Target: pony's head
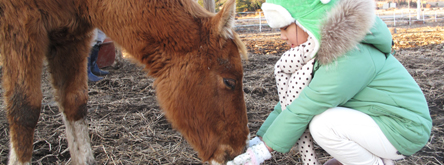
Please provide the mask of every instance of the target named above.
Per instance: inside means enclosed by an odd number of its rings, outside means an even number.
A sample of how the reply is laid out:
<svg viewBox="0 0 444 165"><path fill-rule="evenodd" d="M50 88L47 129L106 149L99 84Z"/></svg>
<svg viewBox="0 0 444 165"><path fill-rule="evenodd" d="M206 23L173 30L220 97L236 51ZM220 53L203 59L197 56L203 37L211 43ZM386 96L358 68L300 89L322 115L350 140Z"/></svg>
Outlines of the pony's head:
<svg viewBox="0 0 444 165"><path fill-rule="evenodd" d="M198 153L200 158L204 161L208 161L212 163L223 163L242 153L245 147L249 133L245 102L243 92L243 77L242 56L246 57L246 48L232 28L234 22L235 12L234 0L229 0L218 14L211 14L207 17L199 19L198 24L200 25L196 40L191 43L183 43L188 45L193 49L177 58L172 58L164 59L164 64L159 66L161 74L157 74L155 70L150 70L151 74L155 74L157 79L155 83L158 100L162 108L166 113L167 118L172 124L175 129L179 130L182 134ZM182 25L185 29L187 25Z"/></svg>

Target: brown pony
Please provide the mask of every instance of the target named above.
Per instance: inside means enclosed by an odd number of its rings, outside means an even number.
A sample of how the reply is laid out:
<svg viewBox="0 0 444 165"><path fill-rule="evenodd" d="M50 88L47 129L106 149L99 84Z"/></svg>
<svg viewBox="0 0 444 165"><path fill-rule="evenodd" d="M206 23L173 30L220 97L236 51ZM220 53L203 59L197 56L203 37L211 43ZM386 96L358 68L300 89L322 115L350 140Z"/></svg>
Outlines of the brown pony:
<svg viewBox="0 0 444 165"><path fill-rule="evenodd" d="M148 75L154 77L158 100L168 119L174 128L179 130L197 152L202 160L214 163L223 163L241 153L245 147L248 134L246 109L244 100L242 82L243 74L241 55L246 55L246 50L236 33L232 29L235 9L234 0L228 0L222 10L217 14L212 14L191 0L0 0L0 43L3 66L3 83L7 117L9 122L10 144L9 164L30 164L32 154L34 130L38 121L41 106L42 94L40 87L43 61L47 60L53 83L55 98L63 115L71 158L73 164L95 164L85 119L87 112L88 88L87 83L86 60L89 52L93 28L99 28L131 54L136 59L145 66Z"/></svg>

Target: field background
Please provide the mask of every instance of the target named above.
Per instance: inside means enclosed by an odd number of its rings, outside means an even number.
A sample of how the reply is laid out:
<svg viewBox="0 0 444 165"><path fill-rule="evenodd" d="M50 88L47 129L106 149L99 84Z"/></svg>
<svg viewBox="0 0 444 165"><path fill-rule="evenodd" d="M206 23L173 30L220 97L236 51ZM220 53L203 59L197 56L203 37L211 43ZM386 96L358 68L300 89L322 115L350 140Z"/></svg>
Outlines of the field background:
<svg viewBox="0 0 444 165"><path fill-rule="evenodd" d="M120 63L104 69L112 72L102 81L89 84L88 121L93 150L98 164L202 164L198 158L196 153L178 132L172 129L170 124L166 120L156 101L154 89L152 85L153 79L146 76L141 67L131 63L124 58ZM427 99L433 120L432 134L428 144L421 150L412 156L395 163L401 165L442 165L444 161L444 68L444 44L443 27L440 23L390 28L394 37L396 52L395 57L400 60L421 87ZM289 48L280 39L279 33L275 30L260 32L252 30L238 30L249 51L249 62L244 61L244 89L249 121L249 126L253 137L278 100L273 73L273 66L283 52ZM53 98L47 70L43 72L42 84L43 98L41 115L35 132L32 164L69 164L70 159L62 119ZM6 164L9 151L9 130L4 108L3 98L3 89L0 89L0 164ZM269 160L264 164L301 164L300 155L295 149L286 154L274 153L273 159ZM316 150L321 164L332 157L324 151L316 145Z"/></svg>

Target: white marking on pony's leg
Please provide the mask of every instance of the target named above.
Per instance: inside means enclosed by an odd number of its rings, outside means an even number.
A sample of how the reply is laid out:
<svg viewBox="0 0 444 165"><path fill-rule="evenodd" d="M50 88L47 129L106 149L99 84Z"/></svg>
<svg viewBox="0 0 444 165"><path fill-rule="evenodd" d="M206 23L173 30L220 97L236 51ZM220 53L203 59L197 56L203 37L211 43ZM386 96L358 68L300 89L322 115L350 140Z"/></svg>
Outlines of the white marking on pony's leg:
<svg viewBox="0 0 444 165"><path fill-rule="evenodd" d="M213 160L209 163L212 165L222 165L222 164L217 162L214 160Z"/></svg>
<svg viewBox="0 0 444 165"><path fill-rule="evenodd" d="M298 148L298 149L301 154L301 155L303 162L304 165L319 165L316 154L314 148L313 143L313 139L309 131L309 129L307 129L302 135L298 141L297 140Z"/></svg>
<svg viewBox="0 0 444 165"><path fill-rule="evenodd" d="M77 121L68 121L66 118L65 114L63 114L63 119L66 129L66 134L68 142L68 147L70 152L72 164L79 165L87 165L96 164L91 148L88 127L84 118Z"/></svg>
<svg viewBox="0 0 444 165"><path fill-rule="evenodd" d="M29 165L32 163L28 162L25 162L23 163L18 160L17 155L15 151L13 143L11 141L10 146L10 151L8 165Z"/></svg>

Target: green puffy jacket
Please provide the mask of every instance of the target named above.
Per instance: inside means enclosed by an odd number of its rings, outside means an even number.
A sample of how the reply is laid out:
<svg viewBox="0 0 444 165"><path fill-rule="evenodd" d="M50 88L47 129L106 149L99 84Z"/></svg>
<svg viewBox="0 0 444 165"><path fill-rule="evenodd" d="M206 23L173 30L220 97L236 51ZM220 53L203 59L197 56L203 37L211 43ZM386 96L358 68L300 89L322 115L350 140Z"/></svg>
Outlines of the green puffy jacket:
<svg viewBox="0 0 444 165"><path fill-rule="evenodd" d="M404 155L412 155L423 147L427 142L430 136L432 126L432 122L426 100L420 88L408 72L396 58L390 54L392 38L389 30L384 22L377 17L374 26L361 42L357 44L355 48L338 57L325 57L317 54L318 61L322 61L322 58L334 59L324 64L316 62L313 78L308 87L304 88L300 96L289 105L286 110L282 111L279 104L277 104L257 133L269 147L279 152L288 152L305 130L313 117L333 107L345 107L358 110L371 116L376 122L389 140L398 151ZM336 41L323 41L323 43Z"/></svg>

